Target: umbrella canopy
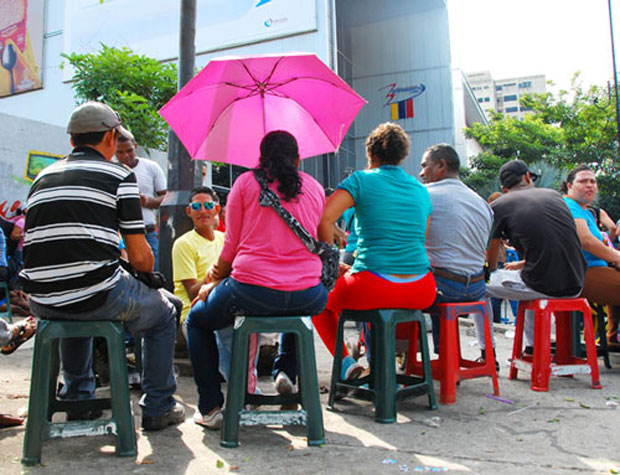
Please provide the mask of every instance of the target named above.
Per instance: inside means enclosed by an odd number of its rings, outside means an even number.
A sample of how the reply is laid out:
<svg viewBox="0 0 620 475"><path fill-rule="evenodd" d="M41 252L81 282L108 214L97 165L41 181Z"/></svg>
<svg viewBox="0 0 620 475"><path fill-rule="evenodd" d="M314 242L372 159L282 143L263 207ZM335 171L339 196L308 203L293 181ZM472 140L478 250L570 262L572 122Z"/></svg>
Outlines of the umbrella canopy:
<svg viewBox="0 0 620 475"><path fill-rule="evenodd" d="M258 163L260 142L266 133L275 130L286 130L297 138L301 159L336 151L355 117L366 101L329 68L315 54L291 54L247 57L221 58L212 60L166 104L161 108L160 113L184 145L192 158L229 163L246 167L255 167Z"/></svg>

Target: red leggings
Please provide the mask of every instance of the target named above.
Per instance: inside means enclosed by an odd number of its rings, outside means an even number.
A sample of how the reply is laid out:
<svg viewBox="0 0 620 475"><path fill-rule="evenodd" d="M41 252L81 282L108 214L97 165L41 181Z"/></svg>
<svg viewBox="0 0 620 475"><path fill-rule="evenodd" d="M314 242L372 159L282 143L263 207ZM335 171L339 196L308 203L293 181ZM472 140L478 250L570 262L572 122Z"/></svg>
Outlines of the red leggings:
<svg viewBox="0 0 620 475"><path fill-rule="evenodd" d="M408 283L393 283L367 271L356 273L347 272L338 279L335 287L329 294L325 310L320 314L313 317L313 323L315 328L328 350L334 355L338 320L340 312L345 309L358 310L383 309L425 309L431 306L435 299L436 287L433 275L430 271L422 278L416 281ZM397 335L401 334L410 327L410 323L398 324ZM345 347L344 356L349 355Z"/></svg>

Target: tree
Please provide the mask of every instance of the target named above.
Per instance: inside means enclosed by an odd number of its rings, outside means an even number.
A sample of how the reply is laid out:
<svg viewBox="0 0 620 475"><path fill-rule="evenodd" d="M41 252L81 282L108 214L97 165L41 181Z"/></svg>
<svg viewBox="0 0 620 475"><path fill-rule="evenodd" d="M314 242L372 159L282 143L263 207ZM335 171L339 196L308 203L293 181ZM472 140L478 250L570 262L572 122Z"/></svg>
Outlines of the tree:
<svg viewBox="0 0 620 475"><path fill-rule="evenodd" d="M107 103L121 115L124 124L128 125L139 144L146 148L165 150L167 145L167 125L157 111L176 93L177 79L177 68L175 64L163 64L154 59L135 54L128 48L119 49L102 44L99 52L95 54L62 54L75 70L72 80L77 102L81 103L90 100L95 100Z"/></svg>
<svg viewBox="0 0 620 475"><path fill-rule="evenodd" d="M536 186L558 188L560 177L580 163L590 164L598 174L599 188L598 204L614 217L620 217L620 204L617 199L620 188L620 166L616 141L616 127L613 97L601 104L602 89L596 85L584 91L577 72L573 78L570 91L562 91L556 96L551 93L527 95L520 100L521 107L532 111L521 120L515 119L493 111L488 126L477 123L465 130L466 137L477 139L485 151L470 160L471 169L464 172L464 181L483 196L488 196L491 192L499 190L498 173L502 164L517 157L527 163L533 171L543 171L542 178Z"/></svg>

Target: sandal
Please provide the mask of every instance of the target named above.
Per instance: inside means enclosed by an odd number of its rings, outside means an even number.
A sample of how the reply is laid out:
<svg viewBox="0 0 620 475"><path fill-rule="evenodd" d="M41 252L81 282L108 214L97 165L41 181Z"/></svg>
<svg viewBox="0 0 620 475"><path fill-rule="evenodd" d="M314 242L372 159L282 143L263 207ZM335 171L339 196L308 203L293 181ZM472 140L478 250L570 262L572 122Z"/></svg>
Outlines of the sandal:
<svg viewBox="0 0 620 475"><path fill-rule="evenodd" d="M0 349L0 352L5 355L10 355L25 342L34 336L37 327L36 322L33 317L28 317L28 318L17 323L13 327L18 329L17 334L10 340L8 344Z"/></svg>
<svg viewBox="0 0 620 475"><path fill-rule="evenodd" d="M24 423L24 419L22 418L10 415L10 414L3 413L1 414L0 415L0 428L14 427L15 426L21 425Z"/></svg>

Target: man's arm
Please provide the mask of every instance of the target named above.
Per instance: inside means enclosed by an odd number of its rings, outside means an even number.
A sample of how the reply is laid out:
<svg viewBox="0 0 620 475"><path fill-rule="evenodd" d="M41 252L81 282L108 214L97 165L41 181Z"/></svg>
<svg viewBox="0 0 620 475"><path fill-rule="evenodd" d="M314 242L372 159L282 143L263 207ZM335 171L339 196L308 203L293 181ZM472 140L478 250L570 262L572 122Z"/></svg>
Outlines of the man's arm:
<svg viewBox="0 0 620 475"><path fill-rule="evenodd" d="M609 216L604 209L600 209L600 223L604 226L607 231L610 240L614 241L613 240L616 235L616 226L612 219Z"/></svg>
<svg viewBox="0 0 620 475"><path fill-rule="evenodd" d="M197 296L199 291L201 287L207 283L207 275L203 280L192 279L186 279L181 281L189 297L190 302Z"/></svg>
<svg viewBox="0 0 620 475"><path fill-rule="evenodd" d="M152 251L146 239L144 234L139 233L135 234L124 234L123 237L125 241L126 248L129 261L136 270L143 272L152 272L154 264L154 259Z"/></svg>
<svg viewBox="0 0 620 475"><path fill-rule="evenodd" d="M586 220L581 218L579 218L574 220L577 228L577 233L581 242L582 248L598 258L614 264L620 267L620 252L612 248L607 246L595 237L589 230Z"/></svg>
<svg viewBox="0 0 620 475"><path fill-rule="evenodd" d="M157 197L149 197L143 194L140 194L140 200L142 206L150 209L158 209L161 205L168 191L164 190L157 192Z"/></svg>
<svg viewBox="0 0 620 475"><path fill-rule="evenodd" d="M489 265L489 270L492 271L496 270L498 262L499 251L502 244L500 238L493 238L490 242L487 250L487 254L486 258Z"/></svg>

